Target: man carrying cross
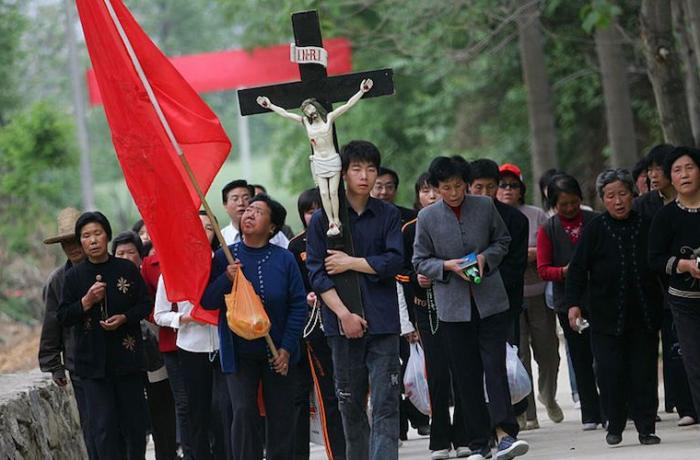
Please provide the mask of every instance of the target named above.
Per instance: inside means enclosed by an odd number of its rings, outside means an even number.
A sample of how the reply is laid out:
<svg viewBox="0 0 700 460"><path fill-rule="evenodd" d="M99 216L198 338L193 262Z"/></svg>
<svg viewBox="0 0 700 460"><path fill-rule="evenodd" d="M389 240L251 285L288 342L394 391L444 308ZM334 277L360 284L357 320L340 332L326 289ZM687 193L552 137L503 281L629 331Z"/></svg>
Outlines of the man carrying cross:
<svg viewBox="0 0 700 460"><path fill-rule="evenodd" d="M313 290L321 296L325 305L322 310L324 330L331 348L335 374L336 390L345 433L347 459L398 459L400 374L399 351L400 327L398 302L394 276L402 269L403 249L399 210L394 206L370 197L380 164L380 153L374 145L365 141L353 141L343 147L341 154L343 179L347 187L349 226L353 238L355 257L327 248L323 213L320 209L313 216L307 232L307 265ZM332 276L354 270L359 276L364 317L352 312L338 294ZM372 409L372 427L367 423L367 395L369 390Z"/></svg>

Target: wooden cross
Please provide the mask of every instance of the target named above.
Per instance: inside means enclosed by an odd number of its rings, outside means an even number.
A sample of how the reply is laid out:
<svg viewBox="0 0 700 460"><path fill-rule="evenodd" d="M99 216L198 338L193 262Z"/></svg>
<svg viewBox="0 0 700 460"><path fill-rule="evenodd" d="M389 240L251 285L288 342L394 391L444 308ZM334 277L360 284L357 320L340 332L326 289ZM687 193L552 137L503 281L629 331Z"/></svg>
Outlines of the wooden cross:
<svg viewBox="0 0 700 460"><path fill-rule="evenodd" d="M392 69L385 69L328 77L326 69L323 65L315 63L299 63L301 81L276 85L244 89L238 91L240 112L243 116L268 112L256 102L258 96L267 96L272 103L285 109L298 109L305 99L316 98L328 112L333 111L332 103L346 101L356 93L361 81L368 78L373 80L373 88L362 97L376 97L394 94L393 73ZM301 58L318 58L318 50L323 47L318 11L312 10L292 14L292 21L296 48L301 51ZM352 270L332 277L338 294L350 311L363 316L362 302L358 273ZM340 217L343 231L342 238L327 238L329 249L339 249L354 257L354 251L349 223L347 204L344 193L344 187L342 181L339 187L340 208ZM340 152L334 125L333 136L336 151Z"/></svg>

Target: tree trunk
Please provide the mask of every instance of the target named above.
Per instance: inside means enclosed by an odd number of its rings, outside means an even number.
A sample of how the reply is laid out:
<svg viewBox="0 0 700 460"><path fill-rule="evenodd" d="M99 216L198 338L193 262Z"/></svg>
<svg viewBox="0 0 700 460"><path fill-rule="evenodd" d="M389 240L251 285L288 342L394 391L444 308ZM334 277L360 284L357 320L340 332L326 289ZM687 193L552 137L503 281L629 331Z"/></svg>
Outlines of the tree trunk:
<svg viewBox="0 0 700 460"><path fill-rule="evenodd" d="M673 18L678 39L680 52L685 72L685 88L690 120L693 136L695 140L695 145L700 145L700 69L697 58L698 50L694 45L692 36L690 18L686 4L682 2L674 2L672 5ZM700 4L700 0L696 1Z"/></svg>
<svg viewBox="0 0 700 460"><path fill-rule="evenodd" d="M538 8L537 3L530 0L520 0L524 10L517 19L522 70L527 94L529 121L532 139L532 190L537 190L538 179L546 170L557 166L556 149L556 138L554 118L551 104L550 87L548 80Z"/></svg>
<svg viewBox="0 0 700 460"><path fill-rule="evenodd" d="M595 35L596 50L599 62L605 101L606 115L609 141L612 148L612 166L632 168L638 159L636 140L630 97L626 59L622 47L623 38L616 20L607 27L596 30Z"/></svg>
<svg viewBox="0 0 700 460"><path fill-rule="evenodd" d="M676 145L693 145L694 141L692 133L678 54L674 46L674 39L672 31L671 10L670 0L643 0L640 16L641 33L648 75L653 87L657 109L666 142Z"/></svg>
<svg viewBox="0 0 700 460"><path fill-rule="evenodd" d="M686 17L686 21L688 29L686 29L688 37L692 43L691 47L695 52L696 65L700 69L700 0L685 0L684 8Z"/></svg>

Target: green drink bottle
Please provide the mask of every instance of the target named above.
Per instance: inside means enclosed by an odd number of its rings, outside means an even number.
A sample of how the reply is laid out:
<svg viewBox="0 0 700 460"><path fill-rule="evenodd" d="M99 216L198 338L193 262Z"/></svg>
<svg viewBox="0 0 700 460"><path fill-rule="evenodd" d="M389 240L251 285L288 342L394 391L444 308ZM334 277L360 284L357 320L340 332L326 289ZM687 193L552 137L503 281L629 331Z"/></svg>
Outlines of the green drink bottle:
<svg viewBox="0 0 700 460"><path fill-rule="evenodd" d="M480 284L482 280L480 275L479 270L477 265L472 265L464 270L464 274L469 278L469 280L475 284Z"/></svg>

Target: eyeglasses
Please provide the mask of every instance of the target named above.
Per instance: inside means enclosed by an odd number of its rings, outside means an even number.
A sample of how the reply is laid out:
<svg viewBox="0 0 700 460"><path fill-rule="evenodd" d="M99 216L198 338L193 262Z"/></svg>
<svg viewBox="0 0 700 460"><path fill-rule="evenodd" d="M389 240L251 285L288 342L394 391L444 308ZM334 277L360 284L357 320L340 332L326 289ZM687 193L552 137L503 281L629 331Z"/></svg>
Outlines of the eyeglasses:
<svg viewBox="0 0 700 460"><path fill-rule="evenodd" d="M396 187L394 183L389 183L383 184L385 183L376 182L374 186L374 189L379 190L394 191Z"/></svg>
<svg viewBox="0 0 700 460"><path fill-rule="evenodd" d="M509 189L514 190L518 189L518 191L521 187L520 183L516 182L502 182L498 185L500 189Z"/></svg>

